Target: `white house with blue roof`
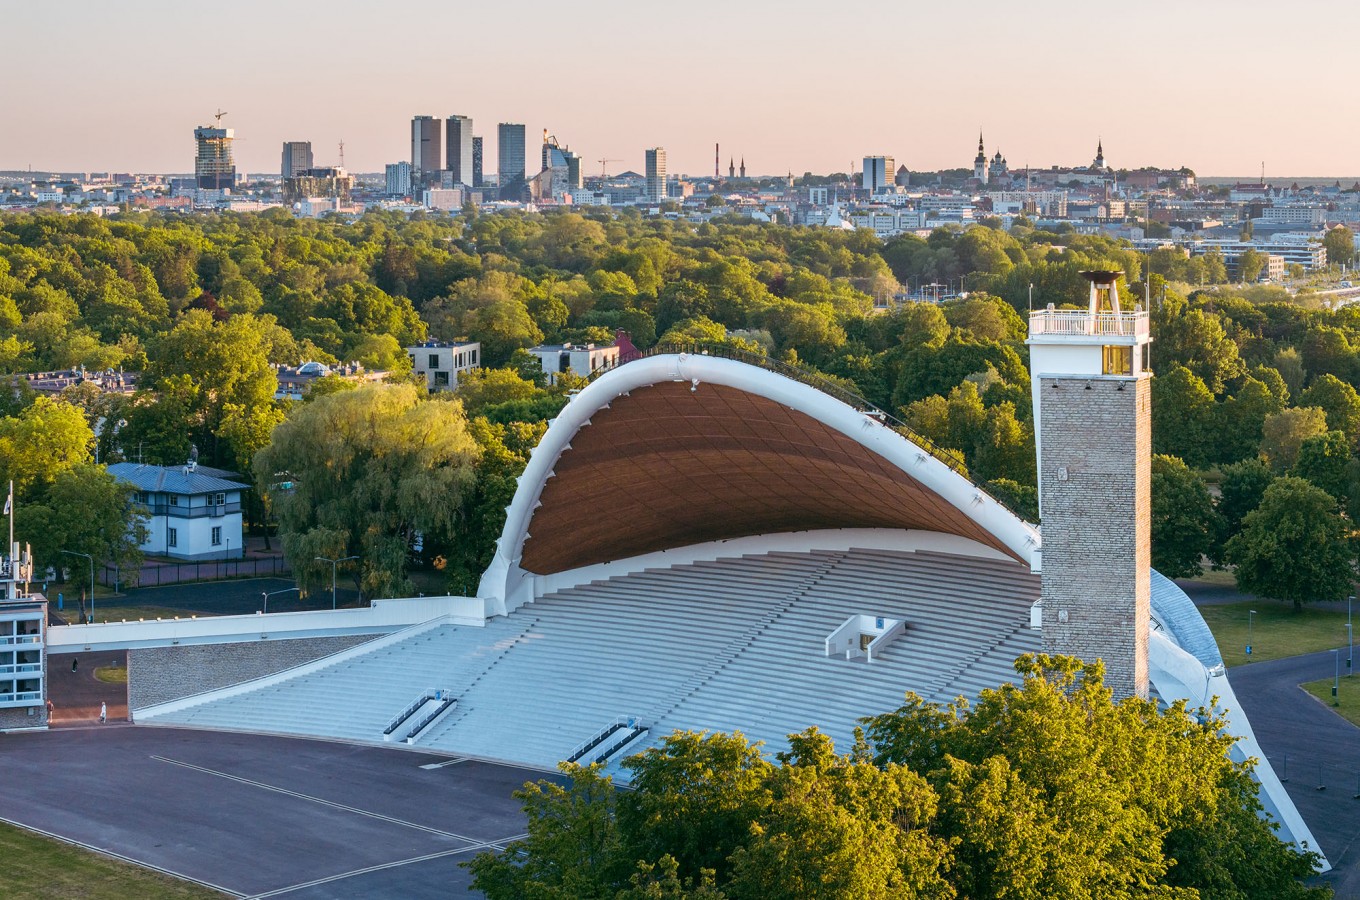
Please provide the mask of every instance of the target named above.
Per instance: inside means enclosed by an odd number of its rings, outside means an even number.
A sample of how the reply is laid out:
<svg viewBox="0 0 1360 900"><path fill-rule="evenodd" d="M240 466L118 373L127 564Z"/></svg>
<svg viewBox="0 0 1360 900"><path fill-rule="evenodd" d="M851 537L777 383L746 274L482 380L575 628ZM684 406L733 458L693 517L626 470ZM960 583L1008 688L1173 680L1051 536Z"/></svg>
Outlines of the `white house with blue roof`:
<svg viewBox="0 0 1360 900"><path fill-rule="evenodd" d="M200 466L193 460L182 466L170 467L126 462L109 465L107 470L117 478L134 486L137 491L136 501L148 512L147 537L140 549L145 553L189 560L203 560L240 558L243 554L243 519L241 509L242 494L250 485L234 480L236 473Z"/></svg>

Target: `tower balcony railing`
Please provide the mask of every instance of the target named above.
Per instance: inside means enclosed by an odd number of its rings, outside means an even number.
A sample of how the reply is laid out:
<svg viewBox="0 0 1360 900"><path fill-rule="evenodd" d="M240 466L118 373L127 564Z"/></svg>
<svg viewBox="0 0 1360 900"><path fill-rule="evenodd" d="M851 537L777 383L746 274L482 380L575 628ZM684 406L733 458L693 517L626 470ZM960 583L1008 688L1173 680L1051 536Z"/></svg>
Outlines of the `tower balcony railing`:
<svg viewBox="0 0 1360 900"><path fill-rule="evenodd" d="M1105 312L1093 314L1087 310L1075 309L1043 309L1030 311L1030 335L1113 336L1145 338L1149 335L1149 315L1145 310L1119 313Z"/></svg>

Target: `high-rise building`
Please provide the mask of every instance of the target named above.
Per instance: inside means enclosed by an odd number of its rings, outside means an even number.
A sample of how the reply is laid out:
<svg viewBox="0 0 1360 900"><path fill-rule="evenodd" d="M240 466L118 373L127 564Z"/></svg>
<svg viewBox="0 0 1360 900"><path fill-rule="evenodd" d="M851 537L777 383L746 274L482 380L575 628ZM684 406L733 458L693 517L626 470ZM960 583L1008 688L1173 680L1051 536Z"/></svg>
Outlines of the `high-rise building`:
<svg viewBox="0 0 1360 900"><path fill-rule="evenodd" d="M484 141L482 136L474 136L472 140L472 175L473 179L472 186L476 188L484 186Z"/></svg>
<svg viewBox="0 0 1360 900"><path fill-rule="evenodd" d="M281 174L283 178L294 178L304 171L313 168L313 155L310 141L289 141L282 144L282 155Z"/></svg>
<svg viewBox="0 0 1360 900"><path fill-rule="evenodd" d="M442 143L442 122L439 118L430 116L416 116L412 121L411 177L414 186L424 186L429 183L437 183L443 162Z"/></svg>
<svg viewBox="0 0 1360 900"><path fill-rule="evenodd" d="M199 126L194 131L196 145L195 176L197 188L201 190L225 190L234 187L236 175L232 150L235 130L215 127Z"/></svg>
<svg viewBox="0 0 1360 900"><path fill-rule="evenodd" d="M412 167L409 162L403 161L386 165L386 179L385 192L389 195L403 197L410 196L412 192Z"/></svg>
<svg viewBox="0 0 1360 900"><path fill-rule="evenodd" d="M667 177L666 154L665 148L657 147L645 150L646 197L652 201L660 201L666 199L666 183Z"/></svg>
<svg viewBox="0 0 1360 900"><path fill-rule="evenodd" d="M498 128L498 153L497 168L500 200L519 200L523 193L526 176L526 132L525 125L517 123L499 123Z"/></svg>
<svg viewBox="0 0 1360 900"><path fill-rule="evenodd" d="M451 174L453 184L471 187L473 183L473 122L469 116L451 115L445 121L446 128L445 141L446 161L445 170Z"/></svg>
<svg viewBox="0 0 1360 900"><path fill-rule="evenodd" d="M887 187L894 175L895 161L891 156L866 156L863 160L862 188L869 193L874 193Z"/></svg>

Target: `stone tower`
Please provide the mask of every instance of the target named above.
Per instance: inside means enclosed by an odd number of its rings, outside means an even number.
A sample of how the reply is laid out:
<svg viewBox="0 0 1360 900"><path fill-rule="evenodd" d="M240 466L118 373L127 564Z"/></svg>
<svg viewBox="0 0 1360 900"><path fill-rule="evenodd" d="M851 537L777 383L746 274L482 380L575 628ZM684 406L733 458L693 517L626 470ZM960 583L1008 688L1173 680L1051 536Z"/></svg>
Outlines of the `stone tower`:
<svg viewBox="0 0 1360 900"><path fill-rule="evenodd" d="M988 182L988 162L984 147L983 135L981 130L979 134L978 151L977 156L975 157L973 170L975 179L980 183L984 185Z"/></svg>
<svg viewBox="0 0 1360 900"><path fill-rule="evenodd" d="M1031 311L1029 338L1042 531L1042 633L1045 652L1105 661L1107 682L1118 696L1148 695L1147 649L1150 599L1150 374L1145 367L1150 336L1147 311L1123 311L1115 284L1120 272L1083 272L1091 284L1087 309L1047 309Z"/></svg>

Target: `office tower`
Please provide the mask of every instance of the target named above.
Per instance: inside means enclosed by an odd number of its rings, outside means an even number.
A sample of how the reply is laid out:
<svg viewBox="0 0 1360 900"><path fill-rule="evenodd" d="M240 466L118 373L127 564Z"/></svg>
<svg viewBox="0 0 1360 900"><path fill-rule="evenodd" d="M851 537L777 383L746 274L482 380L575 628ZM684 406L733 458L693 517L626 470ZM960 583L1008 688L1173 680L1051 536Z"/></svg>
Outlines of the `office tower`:
<svg viewBox="0 0 1360 900"><path fill-rule="evenodd" d="M863 158L862 188L869 193L874 193L884 188L889 184L893 174L895 162L893 158L888 156L868 156Z"/></svg>
<svg viewBox="0 0 1360 900"><path fill-rule="evenodd" d="M519 200L523 192L526 175L526 134L525 125L517 123L499 123L498 128L498 155L497 166L500 200Z"/></svg>
<svg viewBox="0 0 1360 900"><path fill-rule="evenodd" d="M313 168L313 155L310 141L289 141L282 144L282 155L281 174L284 179L298 177L303 171Z"/></svg>
<svg viewBox="0 0 1360 900"><path fill-rule="evenodd" d="M472 167L473 187L482 187L484 183L484 141L482 136L474 136L472 143Z"/></svg>
<svg viewBox="0 0 1360 900"><path fill-rule="evenodd" d="M388 195L405 197L412 194L412 168L409 162L403 161L386 165L386 180L385 191Z"/></svg>
<svg viewBox="0 0 1360 900"><path fill-rule="evenodd" d="M469 116L451 115L445 121L446 128L445 137L446 164L444 168L451 174L453 184L471 187L473 183L472 165L473 161L473 122Z"/></svg>
<svg viewBox="0 0 1360 900"><path fill-rule="evenodd" d="M443 161L442 146L442 122L439 118L430 116L416 116L412 121L411 175L413 186L423 186L432 182L437 184Z"/></svg>
<svg viewBox="0 0 1360 900"><path fill-rule="evenodd" d="M660 147L645 150L646 195L649 200L660 201L666 199L666 150Z"/></svg>
<svg viewBox="0 0 1360 900"><path fill-rule="evenodd" d="M203 190L224 190L234 187L236 174L232 151L235 130L217 127L198 126L195 130L196 151L195 168L196 188Z"/></svg>
<svg viewBox="0 0 1360 900"><path fill-rule="evenodd" d="M560 145L556 137L548 135L545 128L542 149L542 171L551 171L555 193L580 189L583 185L581 162L578 156L567 148Z"/></svg>

